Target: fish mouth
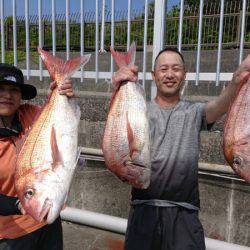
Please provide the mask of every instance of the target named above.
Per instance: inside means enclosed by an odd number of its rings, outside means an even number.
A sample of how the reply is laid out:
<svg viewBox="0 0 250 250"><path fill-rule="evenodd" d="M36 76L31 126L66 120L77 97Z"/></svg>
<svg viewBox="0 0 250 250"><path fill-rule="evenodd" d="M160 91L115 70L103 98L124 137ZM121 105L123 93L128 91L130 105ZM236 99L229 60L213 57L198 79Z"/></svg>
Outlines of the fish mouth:
<svg viewBox="0 0 250 250"><path fill-rule="evenodd" d="M41 220L46 220L48 214L52 206L52 202L47 198L44 203L40 213L39 216L39 222L43 221Z"/></svg>
<svg viewBox="0 0 250 250"><path fill-rule="evenodd" d="M141 189L144 189L148 187L150 182L150 171L148 167L137 162L126 161L126 170L120 178L122 181L127 182L133 186L133 187Z"/></svg>
<svg viewBox="0 0 250 250"><path fill-rule="evenodd" d="M138 162L126 161L126 163L124 164L137 167L148 169L147 168L146 166L139 163Z"/></svg>

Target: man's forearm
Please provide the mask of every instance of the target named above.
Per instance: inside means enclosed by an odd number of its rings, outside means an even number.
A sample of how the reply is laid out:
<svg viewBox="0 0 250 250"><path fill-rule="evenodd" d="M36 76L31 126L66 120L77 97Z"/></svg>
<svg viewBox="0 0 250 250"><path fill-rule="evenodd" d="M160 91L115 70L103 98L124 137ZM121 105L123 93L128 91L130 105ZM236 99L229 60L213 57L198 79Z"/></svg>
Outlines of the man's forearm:
<svg viewBox="0 0 250 250"><path fill-rule="evenodd" d="M0 215L3 216L12 215L21 214L21 213L18 208L17 204L18 198L16 197L7 196L2 194L0 194Z"/></svg>
<svg viewBox="0 0 250 250"><path fill-rule="evenodd" d="M207 103L206 108L206 118L208 123L210 123L214 122L224 114L227 112L230 105L234 99L237 91L237 84L233 83L235 82L230 82L228 85L222 92L218 98L214 100Z"/></svg>
<svg viewBox="0 0 250 250"><path fill-rule="evenodd" d="M238 68L233 75L233 76L232 80L220 95L217 99L214 100L207 103L206 108L206 118L208 123L210 123L214 122L224 114L227 112L230 105L234 99L238 89L239 85L244 83L247 82L247 81L250 76L250 55L248 55Z"/></svg>

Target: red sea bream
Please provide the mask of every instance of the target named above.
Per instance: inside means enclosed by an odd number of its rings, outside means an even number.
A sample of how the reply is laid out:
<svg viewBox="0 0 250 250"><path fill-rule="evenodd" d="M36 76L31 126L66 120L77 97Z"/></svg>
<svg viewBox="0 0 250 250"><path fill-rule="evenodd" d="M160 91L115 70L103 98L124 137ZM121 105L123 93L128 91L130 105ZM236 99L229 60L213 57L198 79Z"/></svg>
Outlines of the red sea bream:
<svg viewBox="0 0 250 250"><path fill-rule="evenodd" d="M139 83L131 82L125 82L115 87L115 90L111 99L110 108L105 128L102 147L106 164L109 170L111 171L122 180L137 188L148 188L150 181L150 152L149 129L149 125L147 116L145 92L141 85ZM134 63L136 48L134 43L128 52L129 53L118 53L111 48L112 55L118 66L129 65Z"/></svg>
<svg viewBox="0 0 250 250"><path fill-rule="evenodd" d="M250 76L247 81L243 81L239 86L235 99L232 104L228 112L224 128L224 140L223 138L224 146L224 154L227 161L236 173L244 179L250 184Z"/></svg>
<svg viewBox="0 0 250 250"><path fill-rule="evenodd" d="M57 87L54 88L43 108L40 114L35 121L27 137L18 154L15 178L15 187L20 201L25 211L37 221L45 220L50 224L58 217L60 212L66 201L70 185L79 155L78 144L78 126L80 119L80 110L74 99L58 93L58 86L62 85L65 79L67 79L84 64L88 62L90 55L82 56L66 61L60 58L53 56L49 53L39 48L38 50L47 68L51 77L56 83Z"/></svg>

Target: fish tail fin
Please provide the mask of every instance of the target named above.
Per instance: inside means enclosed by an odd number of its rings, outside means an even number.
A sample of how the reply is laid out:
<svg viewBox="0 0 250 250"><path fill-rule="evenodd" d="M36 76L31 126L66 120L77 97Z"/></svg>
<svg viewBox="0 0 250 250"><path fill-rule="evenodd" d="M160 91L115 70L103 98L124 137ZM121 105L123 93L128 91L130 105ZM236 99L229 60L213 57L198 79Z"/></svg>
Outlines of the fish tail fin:
<svg viewBox="0 0 250 250"><path fill-rule="evenodd" d="M110 47L110 51L115 61L119 68L123 66L127 66L128 65L134 64L135 60L136 49L136 45L135 42L133 42L130 47L128 51L129 52L124 53L115 51L112 47Z"/></svg>
<svg viewBox="0 0 250 250"><path fill-rule="evenodd" d="M83 56L79 56L73 59L69 60L66 61L58 57L54 56L48 52L38 47L38 51L45 65L48 70L52 80L57 81L57 79L64 80L70 78L79 68L83 66L89 61L91 54L88 54Z"/></svg>

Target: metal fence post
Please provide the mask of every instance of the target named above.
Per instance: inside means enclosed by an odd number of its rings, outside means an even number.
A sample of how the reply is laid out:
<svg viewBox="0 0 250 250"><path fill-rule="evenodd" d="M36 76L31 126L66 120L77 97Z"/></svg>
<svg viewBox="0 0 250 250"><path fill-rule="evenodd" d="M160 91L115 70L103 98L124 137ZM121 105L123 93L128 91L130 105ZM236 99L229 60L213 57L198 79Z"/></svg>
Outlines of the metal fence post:
<svg viewBox="0 0 250 250"><path fill-rule="evenodd" d="M46 37L45 30L45 22L43 19L42 26L42 42L43 46L46 46L45 41L46 43L45 38Z"/></svg>
<svg viewBox="0 0 250 250"><path fill-rule="evenodd" d="M236 46L239 47L240 45L241 31L242 17L242 9L239 14L237 19L238 23L237 22L238 26L237 24L236 40Z"/></svg>
<svg viewBox="0 0 250 250"><path fill-rule="evenodd" d="M7 23L5 23L5 27L6 33L5 37L6 41L6 49L9 50L10 48L10 42L11 44L9 37L10 29L10 25Z"/></svg>
<svg viewBox="0 0 250 250"><path fill-rule="evenodd" d="M154 13L154 26L153 43L153 47L152 66L152 70L153 68L155 59L160 50L163 48L164 44L165 24L165 12L166 0L155 0ZM154 98L156 95L156 87L154 82L152 82L151 87L151 99L155 99Z"/></svg>
<svg viewBox="0 0 250 250"><path fill-rule="evenodd" d="M4 22L4 1L2 0L0 0L0 11L1 27L1 57L2 63L5 63L5 37Z"/></svg>

